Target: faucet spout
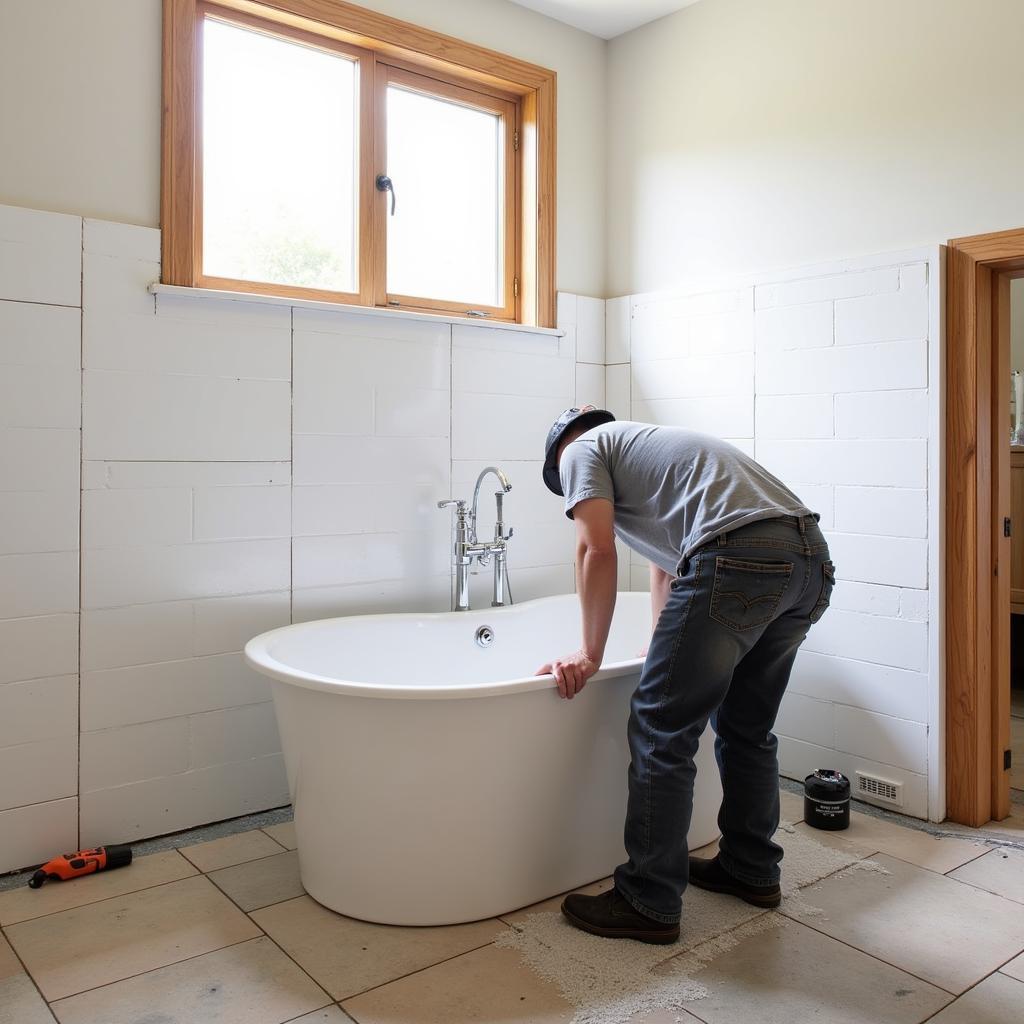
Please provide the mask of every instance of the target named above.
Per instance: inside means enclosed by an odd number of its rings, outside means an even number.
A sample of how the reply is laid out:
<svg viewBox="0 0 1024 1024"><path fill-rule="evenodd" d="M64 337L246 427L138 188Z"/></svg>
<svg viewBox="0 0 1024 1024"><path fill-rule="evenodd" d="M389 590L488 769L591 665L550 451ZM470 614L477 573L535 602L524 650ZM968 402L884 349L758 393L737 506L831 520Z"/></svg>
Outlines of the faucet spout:
<svg viewBox="0 0 1024 1024"><path fill-rule="evenodd" d="M474 489L470 518L473 543L478 541L476 529L479 497L482 483L487 475L494 474L503 490L495 494L509 493L512 485L506 474L499 468L495 466L487 466L478 476Z"/></svg>

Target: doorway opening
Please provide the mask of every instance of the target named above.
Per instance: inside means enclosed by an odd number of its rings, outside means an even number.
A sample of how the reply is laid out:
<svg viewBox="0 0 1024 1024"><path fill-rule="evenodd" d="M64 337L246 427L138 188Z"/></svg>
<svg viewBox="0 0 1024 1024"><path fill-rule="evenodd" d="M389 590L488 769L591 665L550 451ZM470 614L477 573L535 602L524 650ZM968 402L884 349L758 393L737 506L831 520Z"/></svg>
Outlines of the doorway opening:
<svg viewBox="0 0 1024 1024"><path fill-rule="evenodd" d="M1015 759L1011 735L1020 732L1024 719L1011 718L1013 676L1024 682L1024 393L1017 409L1013 376L1013 281L1024 278L1024 229L954 239L947 249L945 519L946 639L946 781L947 817L956 822L976 827L1010 816L1013 780L1019 785L1024 750ZM1023 430L1016 436L1011 435L1019 417Z"/></svg>

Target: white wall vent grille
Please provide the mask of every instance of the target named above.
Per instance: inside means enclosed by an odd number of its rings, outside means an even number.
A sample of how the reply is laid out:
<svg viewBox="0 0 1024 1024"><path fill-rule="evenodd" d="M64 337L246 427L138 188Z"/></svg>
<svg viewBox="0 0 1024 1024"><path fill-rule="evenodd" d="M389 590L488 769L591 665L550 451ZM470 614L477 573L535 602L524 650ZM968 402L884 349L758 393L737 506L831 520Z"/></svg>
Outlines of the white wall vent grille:
<svg viewBox="0 0 1024 1024"><path fill-rule="evenodd" d="M857 795L871 799L885 802L897 806L902 806L902 784L857 771Z"/></svg>

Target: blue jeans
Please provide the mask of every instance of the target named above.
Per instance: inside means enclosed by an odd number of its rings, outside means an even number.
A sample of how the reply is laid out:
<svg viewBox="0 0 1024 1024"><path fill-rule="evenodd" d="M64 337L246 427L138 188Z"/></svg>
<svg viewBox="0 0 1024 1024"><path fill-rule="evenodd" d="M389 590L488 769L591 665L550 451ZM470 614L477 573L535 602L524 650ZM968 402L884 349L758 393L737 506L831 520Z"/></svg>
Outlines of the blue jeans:
<svg viewBox="0 0 1024 1024"><path fill-rule="evenodd" d="M632 699L628 730L631 757L625 841L628 862L615 869L615 885L636 910L660 922L677 923L688 878L687 833L690 825L697 745L710 719L716 734L716 754L724 791L719 818L721 867L750 886L771 886L779 883L782 849L771 840L779 821L777 741L772 731L798 648L828 606L835 576L827 546L814 517L766 519L724 534L691 555L675 580L655 629L639 683Z"/></svg>

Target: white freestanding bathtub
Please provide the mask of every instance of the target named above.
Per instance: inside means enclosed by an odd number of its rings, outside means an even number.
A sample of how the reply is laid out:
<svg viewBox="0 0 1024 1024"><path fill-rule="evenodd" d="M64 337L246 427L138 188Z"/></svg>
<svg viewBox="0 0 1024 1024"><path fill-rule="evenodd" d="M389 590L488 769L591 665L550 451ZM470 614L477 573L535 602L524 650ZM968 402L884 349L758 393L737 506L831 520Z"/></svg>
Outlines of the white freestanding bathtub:
<svg viewBox="0 0 1024 1024"><path fill-rule="evenodd" d="M395 614L328 619L280 628L250 640L245 652L248 664L270 677L294 810L301 879L309 895L331 909L365 921L405 925L450 924L497 916L608 875L624 858L623 836L629 758L626 735L629 702L642 666L636 652L646 645L650 631L649 595L621 592L603 667L573 700L560 700L552 676L533 676L539 666L580 646L579 606L575 595L540 599L508 608L443 614ZM710 729L701 742L689 844L693 850L715 840L721 791ZM490 627L492 640L486 648L476 642L480 627Z"/></svg>

